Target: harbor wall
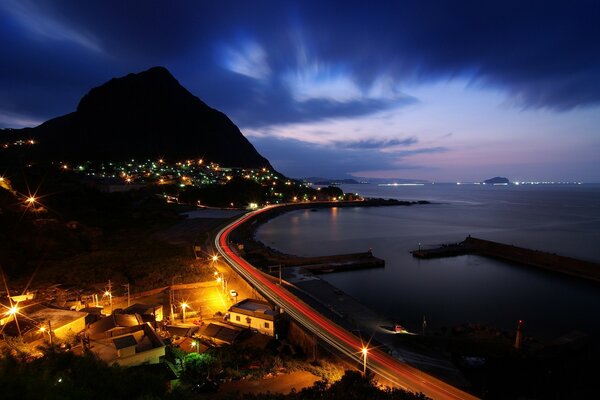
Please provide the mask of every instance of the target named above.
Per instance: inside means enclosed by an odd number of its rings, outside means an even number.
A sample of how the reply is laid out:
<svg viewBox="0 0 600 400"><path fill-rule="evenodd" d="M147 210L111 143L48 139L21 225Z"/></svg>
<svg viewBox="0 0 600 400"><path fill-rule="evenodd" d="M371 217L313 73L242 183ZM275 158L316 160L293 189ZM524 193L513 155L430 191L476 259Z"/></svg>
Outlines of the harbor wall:
<svg viewBox="0 0 600 400"><path fill-rule="evenodd" d="M491 241L468 236L463 242L444 245L440 247L432 249L422 249L411 251L414 257L426 259L432 258L447 257L469 254L474 254L543 269L549 271L568 275L600 283L600 264L588 261L576 259L555 254Z"/></svg>

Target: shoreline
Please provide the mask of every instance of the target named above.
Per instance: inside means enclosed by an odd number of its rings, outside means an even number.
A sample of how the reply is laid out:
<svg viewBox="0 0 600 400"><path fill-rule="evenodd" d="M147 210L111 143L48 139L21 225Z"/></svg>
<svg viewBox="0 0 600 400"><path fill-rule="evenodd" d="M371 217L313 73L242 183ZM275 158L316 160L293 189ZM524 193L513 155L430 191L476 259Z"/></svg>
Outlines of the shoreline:
<svg viewBox="0 0 600 400"><path fill-rule="evenodd" d="M367 342L386 348L388 353L412 366L432 374L458 387L466 388L470 387L470 383L446 355L434 350L424 348L400 341L398 336L410 336L415 335L405 331L403 335L394 332L394 326L399 323L381 315L367 307L354 298L328 282L320 278L313 272L300 266L292 265L282 269L283 282L289 290L333 321ZM260 253L265 257L259 265L254 264L254 260L248 258L249 262L262 269L268 265L285 258L293 260L301 260L306 258L284 253L266 246L255 238L256 229L263 223L286 212L309 208L404 206L420 204L432 204L426 201L414 202L376 199L362 202L332 202L312 204L294 204L278 208L246 223L233 234L235 241L243 245L244 259L249 245L254 252L258 247Z"/></svg>

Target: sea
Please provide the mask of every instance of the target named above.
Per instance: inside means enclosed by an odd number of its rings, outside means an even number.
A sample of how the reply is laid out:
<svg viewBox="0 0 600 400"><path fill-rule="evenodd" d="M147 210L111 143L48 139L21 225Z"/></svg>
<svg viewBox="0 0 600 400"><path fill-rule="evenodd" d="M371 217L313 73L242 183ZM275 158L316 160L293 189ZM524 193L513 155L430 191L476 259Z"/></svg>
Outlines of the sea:
<svg viewBox="0 0 600 400"><path fill-rule="evenodd" d="M506 331L514 331L519 320L523 320L525 333L549 339L576 332L600 334L600 284L590 282L511 263L473 255L427 260L414 259L409 251L463 241L467 235L600 263L600 184L479 185L437 184L382 186L374 184L342 185L344 191L371 197L407 200L427 200L432 204L388 207L362 207L296 210L277 217L259 227L255 236L267 245L287 253L306 256L373 251L374 255L385 260L385 268L371 269L325 274L322 278L355 298L373 310L413 331L420 332L424 318L428 329L440 329L467 323L484 325Z"/></svg>

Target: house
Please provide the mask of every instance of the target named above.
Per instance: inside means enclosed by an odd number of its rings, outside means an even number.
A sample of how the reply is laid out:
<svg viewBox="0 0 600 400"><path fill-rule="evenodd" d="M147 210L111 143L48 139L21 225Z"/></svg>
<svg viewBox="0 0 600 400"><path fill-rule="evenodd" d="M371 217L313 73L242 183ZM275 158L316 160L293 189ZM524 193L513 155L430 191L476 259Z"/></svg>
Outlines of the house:
<svg viewBox="0 0 600 400"><path fill-rule="evenodd" d="M135 366L146 364L156 364L162 361L165 354L165 344L148 322L133 327L129 327L126 331L122 330L120 335L111 336L98 339L90 339L89 344L89 350L93 352L102 360L110 364L117 364L123 367Z"/></svg>
<svg viewBox="0 0 600 400"><path fill-rule="evenodd" d="M41 325L48 329L51 329L53 334L57 339L62 340L67 339L84 330L87 313L83 312L62 309L49 307L44 307L28 313L28 317L35 321L39 321Z"/></svg>
<svg viewBox="0 0 600 400"><path fill-rule="evenodd" d="M252 299L245 299L230 307L229 312L229 322L235 325L253 329L263 334L275 336L275 326L279 319L279 314L275 312L270 304L264 301Z"/></svg>
<svg viewBox="0 0 600 400"><path fill-rule="evenodd" d="M138 326L144 323L140 315L134 314L135 315L114 313L89 325L86 334L91 339L98 339L109 338L123 335L123 334L127 333Z"/></svg>
<svg viewBox="0 0 600 400"><path fill-rule="evenodd" d="M228 344L232 344L236 340L243 330L237 327L212 322L207 325L201 327L197 334L201 338L209 341L217 345Z"/></svg>
<svg viewBox="0 0 600 400"><path fill-rule="evenodd" d="M204 353L209 347L204 344L199 340L194 338L188 337L179 337L176 339L172 339L171 342L172 346L176 347L180 349L186 353Z"/></svg>
<svg viewBox="0 0 600 400"><path fill-rule="evenodd" d="M33 342L39 340L49 340L50 331L53 338L61 341L71 339L75 335L85 329L85 320L87 313L68 310L52 307L42 303L28 306L24 308L23 315L17 315L18 327L12 316L3 328L3 332L9 336L22 336L25 342Z"/></svg>
<svg viewBox="0 0 600 400"><path fill-rule="evenodd" d="M163 320L163 306L159 304L155 304L147 305L148 304L135 303L128 307L123 310L124 313L129 314L137 314L141 316L143 321L153 324L156 322L159 322Z"/></svg>

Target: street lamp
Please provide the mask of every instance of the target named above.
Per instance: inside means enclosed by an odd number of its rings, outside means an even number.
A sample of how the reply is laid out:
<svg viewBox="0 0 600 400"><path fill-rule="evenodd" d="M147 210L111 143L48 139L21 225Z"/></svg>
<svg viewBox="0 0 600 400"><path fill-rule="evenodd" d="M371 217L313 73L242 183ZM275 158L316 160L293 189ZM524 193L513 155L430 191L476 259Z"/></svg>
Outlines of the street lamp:
<svg viewBox="0 0 600 400"><path fill-rule="evenodd" d="M200 351L199 350L199 345L198 341L194 340L193 340L191 344L191 346L195 348L196 349L196 353L198 353L198 355Z"/></svg>
<svg viewBox="0 0 600 400"><path fill-rule="evenodd" d="M11 304L11 305L5 315L12 316L15 322L19 335L20 338L21 336L21 332L20 327L18 321L17 314L19 314L19 310L18 303L15 304ZM9 295L9 299L11 303L12 303L12 299L11 301Z"/></svg>
<svg viewBox="0 0 600 400"><path fill-rule="evenodd" d="M109 298L109 302L111 310L111 313L113 308L112 298L112 294L108 289L106 292L105 290L104 296L107 296Z"/></svg>
<svg viewBox="0 0 600 400"><path fill-rule="evenodd" d="M368 348L364 347L361 349L363 356L363 376L366 376L367 368L367 360Z"/></svg>
<svg viewBox="0 0 600 400"><path fill-rule="evenodd" d="M183 302L182 304L181 302L182 314L182 322L185 323L186 314L186 308L190 307L189 306L187 303Z"/></svg>

